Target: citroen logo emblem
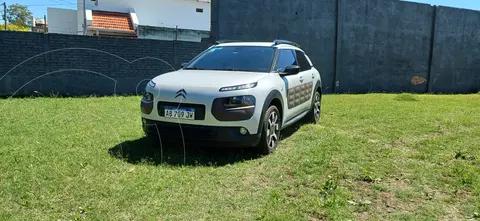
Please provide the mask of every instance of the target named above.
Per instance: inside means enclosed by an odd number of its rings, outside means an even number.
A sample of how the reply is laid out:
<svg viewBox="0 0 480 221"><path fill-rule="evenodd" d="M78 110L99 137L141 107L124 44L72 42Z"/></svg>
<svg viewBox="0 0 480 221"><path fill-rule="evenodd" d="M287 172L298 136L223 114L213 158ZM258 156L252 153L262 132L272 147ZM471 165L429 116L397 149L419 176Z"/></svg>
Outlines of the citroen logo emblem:
<svg viewBox="0 0 480 221"><path fill-rule="evenodd" d="M180 89L182 90L177 91L175 97L176 98L181 96L185 99L186 99L186 95L187 95L186 91L184 89Z"/></svg>

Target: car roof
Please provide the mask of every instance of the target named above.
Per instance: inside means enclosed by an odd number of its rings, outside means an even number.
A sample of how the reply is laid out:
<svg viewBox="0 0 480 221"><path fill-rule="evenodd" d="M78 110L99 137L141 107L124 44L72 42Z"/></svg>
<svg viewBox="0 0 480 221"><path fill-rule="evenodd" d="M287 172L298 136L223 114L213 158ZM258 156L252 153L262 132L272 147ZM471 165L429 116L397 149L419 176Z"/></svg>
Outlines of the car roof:
<svg viewBox="0 0 480 221"><path fill-rule="evenodd" d="M253 46L268 47L272 47L282 49L294 49L299 50L303 52L304 51L300 48L290 44L275 44L275 42L230 42L226 43L222 43L215 45L218 46Z"/></svg>

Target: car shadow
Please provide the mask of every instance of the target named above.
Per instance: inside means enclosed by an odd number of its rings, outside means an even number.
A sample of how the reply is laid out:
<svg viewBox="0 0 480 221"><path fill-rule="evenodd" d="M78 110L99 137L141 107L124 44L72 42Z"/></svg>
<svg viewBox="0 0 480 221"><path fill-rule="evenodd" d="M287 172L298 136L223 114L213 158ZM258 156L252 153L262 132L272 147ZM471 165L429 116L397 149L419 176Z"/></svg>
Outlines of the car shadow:
<svg viewBox="0 0 480 221"><path fill-rule="evenodd" d="M217 167L260 158L262 155L257 154L250 148L216 147L198 146L186 145L175 143L167 143L163 142L160 144L159 140L146 137L139 138L141 139L123 142L107 150L112 157L123 160L129 163L134 164L168 165L175 166L210 166Z"/></svg>
<svg viewBox="0 0 480 221"><path fill-rule="evenodd" d="M290 137L296 133L302 126L306 125L307 124L301 121L299 121L295 123L282 130L281 135L281 140L284 140Z"/></svg>
<svg viewBox="0 0 480 221"><path fill-rule="evenodd" d="M107 150L112 157L134 164L143 164L160 165L160 164L176 166L209 166L218 167L261 158L263 155L256 153L253 148L221 147L213 147L193 145L183 145L183 143L174 143L160 142L159 140L145 137L134 140L123 142ZM298 122L282 130L281 135L281 140L287 139L297 132L306 123Z"/></svg>

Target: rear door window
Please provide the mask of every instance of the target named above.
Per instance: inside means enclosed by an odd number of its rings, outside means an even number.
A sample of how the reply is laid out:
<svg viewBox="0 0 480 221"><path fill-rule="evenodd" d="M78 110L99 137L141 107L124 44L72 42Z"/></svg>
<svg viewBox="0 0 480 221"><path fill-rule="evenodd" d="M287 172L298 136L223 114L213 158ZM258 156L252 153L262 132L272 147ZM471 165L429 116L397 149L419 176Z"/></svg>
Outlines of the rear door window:
<svg viewBox="0 0 480 221"><path fill-rule="evenodd" d="M301 71L306 71L311 69L312 68L310 63L303 52L296 50L296 56L301 69Z"/></svg>

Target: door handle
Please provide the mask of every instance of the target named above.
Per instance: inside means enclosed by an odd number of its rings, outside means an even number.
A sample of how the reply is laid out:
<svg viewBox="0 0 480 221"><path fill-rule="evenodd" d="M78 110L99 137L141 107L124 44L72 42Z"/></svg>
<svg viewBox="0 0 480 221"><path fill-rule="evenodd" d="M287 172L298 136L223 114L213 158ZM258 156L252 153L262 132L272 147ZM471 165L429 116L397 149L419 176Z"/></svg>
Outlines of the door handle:
<svg viewBox="0 0 480 221"><path fill-rule="evenodd" d="M303 76L300 76L300 81L302 84L303 80Z"/></svg>
<svg viewBox="0 0 480 221"><path fill-rule="evenodd" d="M312 79L316 78L315 77L315 74L313 72L312 74Z"/></svg>

